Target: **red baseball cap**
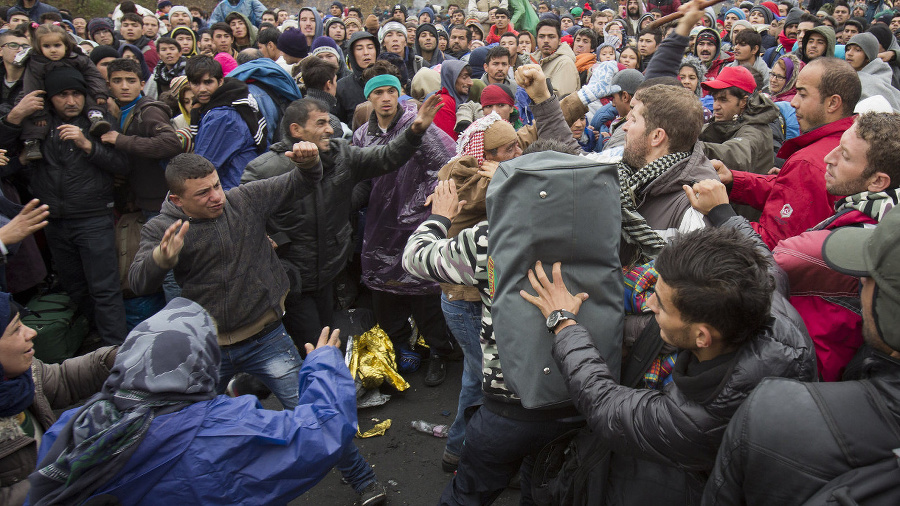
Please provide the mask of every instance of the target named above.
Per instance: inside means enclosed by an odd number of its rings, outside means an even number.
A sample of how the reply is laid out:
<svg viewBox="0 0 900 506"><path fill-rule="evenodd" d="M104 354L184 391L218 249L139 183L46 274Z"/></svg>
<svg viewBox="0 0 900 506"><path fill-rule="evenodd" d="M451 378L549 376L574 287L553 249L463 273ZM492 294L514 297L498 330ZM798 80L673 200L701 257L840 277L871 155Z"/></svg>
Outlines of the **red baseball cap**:
<svg viewBox="0 0 900 506"><path fill-rule="evenodd" d="M704 89L708 91L725 89L731 87L736 87L748 93L753 93L756 88L756 82L749 70L741 66L732 66L723 68L717 77L713 80L701 83Z"/></svg>

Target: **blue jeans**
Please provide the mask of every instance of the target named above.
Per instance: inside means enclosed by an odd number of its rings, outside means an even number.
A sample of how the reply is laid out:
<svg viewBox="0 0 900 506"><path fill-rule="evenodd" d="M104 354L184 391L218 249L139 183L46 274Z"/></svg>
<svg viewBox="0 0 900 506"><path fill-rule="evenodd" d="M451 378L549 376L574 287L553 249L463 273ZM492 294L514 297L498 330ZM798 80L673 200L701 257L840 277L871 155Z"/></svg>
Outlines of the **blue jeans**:
<svg viewBox="0 0 900 506"><path fill-rule="evenodd" d="M449 431L446 451L456 456L461 454L465 438L466 424L464 415L466 408L480 403L482 399L482 382L483 378L482 365L483 354L480 341L481 319L482 302L454 301L449 301L443 293L441 299L441 305L447 325L463 351L465 359L457 413Z"/></svg>
<svg viewBox="0 0 900 506"><path fill-rule="evenodd" d="M253 375L265 384L281 402L285 409L295 409L299 400L299 385L298 374L302 364L301 358L293 341L282 324L267 335L251 341L221 348L222 356L218 389L220 394L224 392L229 380L238 372L244 372ZM376 480L372 469L359 452L355 444L351 444L336 467L357 493Z"/></svg>

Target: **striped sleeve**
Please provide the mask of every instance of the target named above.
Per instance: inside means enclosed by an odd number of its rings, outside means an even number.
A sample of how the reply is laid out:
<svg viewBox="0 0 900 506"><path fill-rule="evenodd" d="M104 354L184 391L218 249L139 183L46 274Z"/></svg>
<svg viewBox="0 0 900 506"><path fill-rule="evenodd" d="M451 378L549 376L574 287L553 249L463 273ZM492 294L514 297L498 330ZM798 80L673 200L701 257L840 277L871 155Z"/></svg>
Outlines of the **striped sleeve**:
<svg viewBox="0 0 900 506"><path fill-rule="evenodd" d="M487 232L487 222L483 221L473 227L463 230L454 239L445 238L451 221L444 217L433 215L418 227L409 239L403 253L403 268L412 275L427 280L463 285L476 286L484 275L476 275L479 252L477 251L480 238L485 240Z"/></svg>

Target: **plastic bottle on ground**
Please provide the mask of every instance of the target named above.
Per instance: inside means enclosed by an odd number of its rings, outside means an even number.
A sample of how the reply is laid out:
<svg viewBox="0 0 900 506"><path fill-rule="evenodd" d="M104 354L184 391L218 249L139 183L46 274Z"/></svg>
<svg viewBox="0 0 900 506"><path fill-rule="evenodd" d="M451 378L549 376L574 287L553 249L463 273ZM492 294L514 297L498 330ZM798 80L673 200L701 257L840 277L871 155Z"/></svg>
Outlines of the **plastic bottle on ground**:
<svg viewBox="0 0 900 506"><path fill-rule="evenodd" d="M443 438L447 437L449 429L449 425L441 425L435 424L421 420L416 420L411 422L411 427L416 430L423 433L430 434L436 437Z"/></svg>

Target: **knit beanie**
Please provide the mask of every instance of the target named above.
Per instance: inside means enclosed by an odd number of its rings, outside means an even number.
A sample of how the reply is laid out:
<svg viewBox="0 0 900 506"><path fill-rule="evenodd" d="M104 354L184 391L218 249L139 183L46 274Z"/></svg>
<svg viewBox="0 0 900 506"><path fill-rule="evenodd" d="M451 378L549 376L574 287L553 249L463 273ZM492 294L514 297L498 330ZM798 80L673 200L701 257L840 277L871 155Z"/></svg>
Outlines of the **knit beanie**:
<svg viewBox="0 0 900 506"><path fill-rule="evenodd" d="M337 43L331 38L327 36L323 35L315 38L312 43L310 47L310 52L315 52L315 50L320 48L327 47L338 51L339 47ZM340 56L337 57L340 58Z"/></svg>
<svg viewBox="0 0 900 506"><path fill-rule="evenodd" d="M517 139L516 131L512 125L506 121L495 121L492 125L487 128L484 133L484 149L487 150L495 149L509 144Z"/></svg>
<svg viewBox="0 0 900 506"><path fill-rule="evenodd" d="M350 17L343 21L343 24L347 27L352 24L356 27L358 31L360 31L364 28L360 20L354 17Z"/></svg>
<svg viewBox="0 0 900 506"><path fill-rule="evenodd" d="M873 61L878 56L879 48L879 42L876 37L876 36L868 32L864 32L853 35L846 44L848 46L852 44L860 47L863 51L869 61Z"/></svg>
<svg viewBox="0 0 900 506"><path fill-rule="evenodd" d="M47 73L45 77L45 89L47 98L51 98L54 96L67 90L75 90L85 94L87 93L87 85L83 75L75 67L62 66L54 69Z"/></svg>
<svg viewBox="0 0 900 506"><path fill-rule="evenodd" d="M871 33L877 40L879 44L884 50L888 50L892 42L893 36L888 27L878 24L872 25L869 29L869 33Z"/></svg>
<svg viewBox="0 0 900 506"><path fill-rule="evenodd" d="M309 52L309 48L306 37L299 28L289 28L282 33L279 37L276 45L279 50L294 58L303 58L307 56Z"/></svg>
<svg viewBox="0 0 900 506"><path fill-rule="evenodd" d="M746 16L744 12L741 9L734 7L726 11L725 15L729 14L733 14L737 16L740 20L746 20Z"/></svg>
<svg viewBox="0 0 900 506"><path fill-rule="evenodd" d="M193 18L193 16L188 8L179 4L178 6L173 6L168 13L169 19L171 19L174 14L180 12L186 14L191 18Z"/></svg>
<svg viewBox="0 0 900 506"><path fill-rule="evenodd" d="M112 32L115 30L109 18L94 18L88 23L87 30L89 36L92 37L97 32L102 30L106 30Z"/></svg>
<svg viewBox="0 0 900 506"><path fill-rule="evenodd" d="M378 37L379 44L383 44L383 41L388 32L397 31L405 35L406 35L406 28L403 24L396 21L389 21L383 26L381 28L378 32L377 39Z"/></svg>
<svg viewBox="0 0 900 506"><path fill-rule="evenodd" d="M102 59L110 57L115 58L119 58L120 56L117 50L111 46L103 45L99 45L92 50L89 57L95 65L99 63Z"/></svg>
<svg viewBox="0 0 900 506"><path fill-rule="evenodd" d="M378 18L374 14L370 14L365 21L365 29L371 33L375 34L379 30L379 25Z"/></svg>
<svg viewBox="0 0 900 506"><path fill-rule="evenodd" d="M223 75L227 76L231 71L235 69L238 65L235 59L230 55L226 53L219 53L214 56L214 60L218 62L221 66L223 71Z"/></svg>
<svg viewBox="0 0 900 506"><path fill-rule="evenodd" d="M486 87L485 87L480 96L480 102L483 107L498 104L505 104L513 106L515 102L511 94L503 86L496 84L492 84Z"/></svg>

